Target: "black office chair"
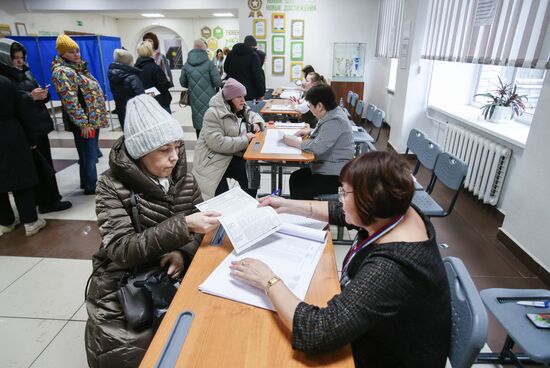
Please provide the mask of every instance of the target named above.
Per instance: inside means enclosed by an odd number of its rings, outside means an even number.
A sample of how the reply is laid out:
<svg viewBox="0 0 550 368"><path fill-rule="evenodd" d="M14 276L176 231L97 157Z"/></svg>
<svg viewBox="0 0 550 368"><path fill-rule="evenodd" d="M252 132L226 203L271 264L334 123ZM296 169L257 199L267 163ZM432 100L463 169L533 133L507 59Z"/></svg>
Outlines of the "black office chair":
<svg viewBox="0 0 550 368"><path fill-rule="evenodd" d="M416 190L412 201L420 210L424 214L429 217L444 217L448 215L452 212L467 173L468 165L463 161L451 154L444 152L437 157L433 175L434 179L430 181L431 185L425 190ZM447 208L443 209L431 196L437 181L441 181L445 186L454 191L454 193Z"/></svg>

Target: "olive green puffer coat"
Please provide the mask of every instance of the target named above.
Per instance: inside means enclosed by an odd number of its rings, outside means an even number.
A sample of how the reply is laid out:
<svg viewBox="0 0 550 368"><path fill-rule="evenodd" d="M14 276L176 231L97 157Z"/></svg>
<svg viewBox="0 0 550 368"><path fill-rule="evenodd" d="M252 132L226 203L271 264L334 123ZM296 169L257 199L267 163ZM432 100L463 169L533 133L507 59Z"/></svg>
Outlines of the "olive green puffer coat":
<svg viewBox="0 0 550 368"><path fill-rule="evenodd" d="M99 229L102 240L100 249L93 257L94 269L99 268L92 278L87 296L86 305L89 318L86 327L85 339L88 364L93 368L115 367L120 368L138 366L153 336L150 328L139 332L128 330L123 312L117 298L116 292L121 278L126 271L139 267L158 264L161 256L173 250L182 250L187 266L200 243L200 237L190 233L184 216L196 212L195 205L203 201L193 176L187 173L187 166L184 148L180 152L180 156L172 175L173 183L167 193L141 170L134 160L130 158L124 146L124 138L120 137L111 150L109 159L110 169L99 179L97 188L96 209ZM139 216L143 231L137 234L131 222L131 187L138 196ZM111 261L100 267L108 257Z"/></svg>

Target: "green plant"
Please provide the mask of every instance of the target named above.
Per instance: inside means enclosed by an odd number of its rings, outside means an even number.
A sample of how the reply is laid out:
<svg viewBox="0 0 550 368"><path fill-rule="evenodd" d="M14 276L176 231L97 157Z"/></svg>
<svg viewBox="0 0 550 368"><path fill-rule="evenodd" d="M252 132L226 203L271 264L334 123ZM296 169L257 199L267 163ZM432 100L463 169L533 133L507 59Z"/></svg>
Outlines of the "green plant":
<svg viewBox="0 0 550 368"><path fill-rule="evenodd" d="M498 77L499 85L495 85L496 89L489 92L474 95L474 97L480 96L490 98L481 108L485 120L491 119L497 106L511 107L511 112L510 119L512 119L514 115L519 116L522 114L525 109L525 105L523 100L527 100L527 95L521 95L517 94L517 85L510 83L503 83L500 77Z"/></svg>

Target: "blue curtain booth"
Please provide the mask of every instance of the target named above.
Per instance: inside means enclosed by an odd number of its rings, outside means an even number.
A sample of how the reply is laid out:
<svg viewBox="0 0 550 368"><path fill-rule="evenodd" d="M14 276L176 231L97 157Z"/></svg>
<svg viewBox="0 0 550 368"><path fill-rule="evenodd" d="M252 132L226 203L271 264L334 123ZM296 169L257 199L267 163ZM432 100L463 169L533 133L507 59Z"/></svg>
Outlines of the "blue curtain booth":
<svg viewBox="0 0 550 368"><path fill-rule="evenodd" d="M113 61L113 51L117 48L121 48L121 42L119 37L103 36L71 36L75 41L79 45L82 59L86 61L91 74L99 81L104 94L109 101L113 99L107 77L107 73L109 66ZM12 39L22 44L27 49L27 62L34 76L39 84L43 87L48 84L51 84L51 74L50 67L54 57L58 54L55 48L56 36L9 36L8 38ZM51 85L49 89L52 100L60 100L54 89Z"/></svg>

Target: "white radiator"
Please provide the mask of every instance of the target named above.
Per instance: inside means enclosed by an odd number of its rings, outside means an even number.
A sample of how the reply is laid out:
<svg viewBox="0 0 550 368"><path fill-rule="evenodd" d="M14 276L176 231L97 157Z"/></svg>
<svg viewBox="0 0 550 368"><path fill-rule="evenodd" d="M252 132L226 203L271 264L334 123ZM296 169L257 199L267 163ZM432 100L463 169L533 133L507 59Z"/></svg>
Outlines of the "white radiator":
<svg viewBox="0 0 550 368"><path fill-rule="evenodd" d="M448 124L445 140L444 151L451 153L465 161L468 165L468 172L464 184L465 187L486 204L496 205L501 191L508 165L510 160L511 150L501 145L491 141L471 131L453 124Z"/></svg>

